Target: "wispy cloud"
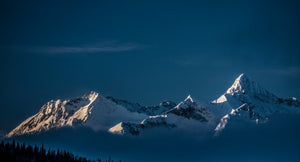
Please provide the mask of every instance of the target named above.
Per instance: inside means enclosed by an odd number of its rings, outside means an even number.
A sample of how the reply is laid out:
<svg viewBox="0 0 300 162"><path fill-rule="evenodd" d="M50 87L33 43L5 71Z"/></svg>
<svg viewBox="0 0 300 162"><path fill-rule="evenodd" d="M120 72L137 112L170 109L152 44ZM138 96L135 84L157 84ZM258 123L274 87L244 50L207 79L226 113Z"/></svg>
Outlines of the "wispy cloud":
<svg viewBox="0 0 300 162"><path fill-rule="evenodd" d="M70 46L49 46L37 47L33 47L28 49L29 52L37 53L52 54L71 54L90 53L96 53L113 52L117 52L130 51L138 49L145 47L139 44L131 43L120 43L112 42L106 43L108 42L105 43L99 43L95 45L90 45Z"/></svg>

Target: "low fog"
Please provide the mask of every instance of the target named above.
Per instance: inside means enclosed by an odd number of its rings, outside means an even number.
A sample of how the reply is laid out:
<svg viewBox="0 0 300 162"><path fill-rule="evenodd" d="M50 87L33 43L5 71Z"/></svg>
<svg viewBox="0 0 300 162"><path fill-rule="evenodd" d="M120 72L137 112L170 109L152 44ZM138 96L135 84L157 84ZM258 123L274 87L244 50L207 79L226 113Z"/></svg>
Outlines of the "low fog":
<svg viewBox="0 0 300 162"><path fill-rule="evenodd" d="M198 130L194 132L186 132L160 128L149 131L145 131L141 136L124 136L114 135L104 132L96 132L87 128L69 128L59 129L37 135L14 138L20 142L24 142L27 144L44 144L45 148L58 149L65 149L72 152L77 155L87 156L89 159L106 158L110 156L115 160L120 160L128 162L149 161L213 161L220 160L233 161L237 160L248 161L258 160L263 161L300 161L300 115L282 115L273 115L267 123L258 125L247 123L241 121L234 125L228 125L224 131L218 136L213 136L213 132L202 132Z"/></svg>

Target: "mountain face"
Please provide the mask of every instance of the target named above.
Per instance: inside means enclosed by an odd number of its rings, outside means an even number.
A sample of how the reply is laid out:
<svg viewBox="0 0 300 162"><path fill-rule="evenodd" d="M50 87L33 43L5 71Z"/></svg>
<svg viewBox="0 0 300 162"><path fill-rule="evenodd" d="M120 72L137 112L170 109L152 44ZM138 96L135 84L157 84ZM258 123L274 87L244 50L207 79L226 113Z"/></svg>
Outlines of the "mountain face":
<svg viewBox="0 0 300 162"><path fill-rule="evenodd" d="M225 93L215 100L209 103L202 103L193 100L190 95L183 101L176 105L173 101L165 101L156 106L143 106L139 104L111 97L105 97L93 91L81 97L67 100L62 100L50 101L43 106L38 113L28 118L6 136L9 137L27 134L37 133L55 128L84 126L89 127L96 131L107 131L114 134L119 134L140 135L146 130L150 131L154 128L171 129L176 129L186 131L193 131L197 130L205 132L215 132L216 135L220 134L227 125L234 122L245 121L251 123L261 124L266 122L271 115L275 113L289 113L300 112L300 103L296 98L284 99L278 97L262 87L242 73L234 82L233 84Z"/></svg>
<svg viewBox="0 0 300 162"><path fill-rule="evenodd" d="M116 124L122 121L138 122L148 117L149 112L152 114L161 113L155 109L161 108L164 110L168 109L169 104L173 104L173 102L164 102L156 106L150 106L148 111L148 107L142 106L128 102L121 100L123 102L116 102L119 100L112 100L112 98L104 97L96 92L93 91L81 97L67 100L63 100L50 101L44 105L42 107L38 113L30 117L23 122L17 127L8 134L7 137L10 137L19 135L37 133L42 131L46 131L53 128L59 128L67 126L86 126L91 128L96 131L103 130L105 131Z"/></svg>
<svg viewBox="0 0 300 162"><path fill-rule="evenodd" d="M240 120L245 120L249 122L262 123L266 122L271 115L275 113L282 113L299 112L300 106L299 101L294 98L288 99L282 99L271 93L267 90L263 88L257 83L251 80L250 78L243 74L241 74L235 81L231 87L227 90L225 94L222 95L217 99L212 102L218 105L227 105L225 106L229 113L225 114L220 120L220 122L215 129L217 134L218 133L223 130L230 120L236 120L237 118Z"/></svg>
<svg viewBox="0 0 300 162"><path fill-rule="evenodd" d="M128 110L132 112L144 113L145 114L154 116L153 115L163 114L162 113L169 110L175 106L177 104L171 101L164 101L158 105L154 106L142 106L138 103L134 103L124 100L120 99L116 99L112 97L108 96L110 97L105 97L108 99L114 102L119 105L121 105L127 108L127 110Z"/></svg>
<svg viewBox="0 0 300 162"><path fill-rule="evenodd" d="M177 125L168 123L167 120L166 115L158 115L156 116L150 116L146 119L139 123L129 122L121 122L116 125L108 130L110 133L124 135L124 134L139 135L142 131L146 129L150 129L156 127L174 128Z"/></svg>
<svg viewBox="0 0 300 162"><path fill-rule="evenodd" d="M126 134L139 135L143 130L147 129L151 129L155 127L167 128L169 129L173 128L182 129L189 125L189 127L200 127L207 124L211 119L212 114L205 108L198 103L194 101L190 95L186 99L175 106L171 109L162 113L161 115L150 116L139 123L129 122L120 122L115 126L109 129L109 132L116 134Z"/></svg>
<svg viewBox="0 0 300 162"><path fill-rule="evenodd" d="M40 111L36 114L30 117L23 122L17 127L13 130L6 136L10 137L12 136L19 135L28 134L59 127L77 125L82 123L86 121L88 116L89 116L90 112L93 107L92 105L95 101L99 94L95 92L92 92L86 95L85 95L80 98L76 98L68 100L55 100L57 101L52 100L47 103L41 107Z"/></svg>
<svg viewBox="0 0 300 162"><path fill-rule="evenodd" d="M180 103L172 109L166 112L165 114L175 114L175 115L184 117L184 118L197 120L201 122L208 122L210 113L207 109L203 107L193 100L191 96L189 95L184 101Z"/></svg>

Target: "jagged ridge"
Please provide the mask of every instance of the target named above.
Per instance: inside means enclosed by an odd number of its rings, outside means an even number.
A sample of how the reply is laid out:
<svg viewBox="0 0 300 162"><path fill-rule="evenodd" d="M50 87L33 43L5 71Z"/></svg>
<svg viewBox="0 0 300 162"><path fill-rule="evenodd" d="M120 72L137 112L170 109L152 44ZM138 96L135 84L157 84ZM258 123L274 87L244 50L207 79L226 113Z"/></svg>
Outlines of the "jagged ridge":
<svg viewBox="0 0 300 162"><path fill-rule="evenodd" d="M284 99L280 98L263 88L244 74L241 74L234 82L232 86L222 95L217 99L209 103L201 103L194 101L190 95L183 101L177 105L173 102L169 101L165 101L156 106L143 106L139 104L111 97L104 97L93 91L81 97L64 101L60 100L55 101L51 100L43 106L38 113L27 119L6 136L9 137L46 131L50 129L68 126L87 126L97 131L102 130L117 134L126 134L139 135L143 130L158 127L162 127L178 129L186 129L187 127L202 126L198 129L205 131L215 130L218 135L229 124L234 121L243 120L258 124L266 122L269 116L275 113L282 113L299 112L300 103L296 98Z"/></svg>

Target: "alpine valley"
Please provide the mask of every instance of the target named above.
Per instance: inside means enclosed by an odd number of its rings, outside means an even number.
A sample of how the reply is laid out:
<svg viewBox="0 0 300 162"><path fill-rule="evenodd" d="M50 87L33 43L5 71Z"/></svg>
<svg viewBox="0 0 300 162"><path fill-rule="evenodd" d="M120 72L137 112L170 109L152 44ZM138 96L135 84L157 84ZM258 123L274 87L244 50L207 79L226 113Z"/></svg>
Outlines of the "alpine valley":
<svg viewBox="0 0 300 162"><path fill-rule="evenodd" d="M295 97L284 99L278 97L262 87L257 83L244 74L240 74L236 79L232 85L223 95L211 102L200 102L189 96L181 102L177 104L171 101L164 101L157 105L153 106L143 106L139 104L111 97L106 97L98 93L93 91L82 96L82 97L64 100L52 100L42 106L38 113L35 114L24 121L18 126L5 136L8 138L26 135L34 135L42 132L45 133L51 130L61 128L70 127L71 129L79 127L90 128L96 132L103 131L115 134L129 136L143 136L146 132L150 132L156 128L168 130L178 130L192 133L196 131L208 133L212 136L222 136L222 131L232 124L239 123L254 125L266 124L273 114L292 114L300 112L300 103Z"/></svg>

